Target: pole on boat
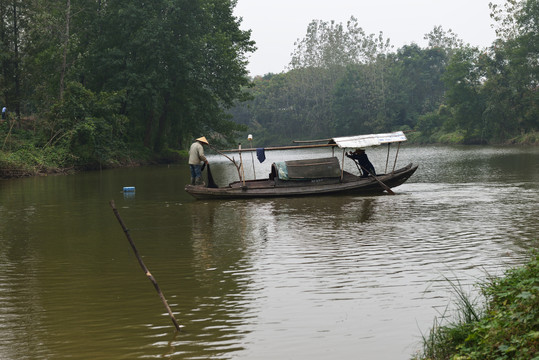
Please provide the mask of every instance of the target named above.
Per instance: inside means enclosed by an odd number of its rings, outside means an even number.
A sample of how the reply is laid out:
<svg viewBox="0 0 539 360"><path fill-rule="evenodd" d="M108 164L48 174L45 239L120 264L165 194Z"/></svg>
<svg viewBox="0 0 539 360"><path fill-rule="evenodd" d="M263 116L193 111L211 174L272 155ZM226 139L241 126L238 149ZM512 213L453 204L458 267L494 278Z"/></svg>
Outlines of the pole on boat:
<svg viewBox="0 0 539 360"><path fill-rule="evenodd" d="M253 169L253 175L255 180L256 180L255 165L254 160L254 156L252 150L251 152L252 161ZM250 133L248 136L248 139L250 143L251 149L252 147L252 143L253 137Z"/></svg>
<svg viewBox="0 0 539 360"><path fill-rule="evenodd" d="M244 167L242 159L241 150L241 143L239 143L238 148L240 160L241 176L242 181L243 183L244 188L245 186L245 180Z"/></svg>
<svg viewBox="0 0 539 360"><path fill-rule="evenodd" d="M162 292L155 279L146 266L142 260L134 243L130 236L128 228L125 225L116 208L113 200L111 200L110 205L126 236L142 269L148 278L152 283L158 294L170 317L177 331L181 331L181 327L176 320Z"/></svg>
<svg viewBox="0 0 539 360"><path fill-rule="evenodd" d="M344 177L344 170L345 150L347 149L343 148L342 160L341 175L341 181L343 181Z"/></svg>
<svg viewBox="0 0 539 360"><path fill-rule="evenodd" d="M398 144L398 148L396 154L393 168L392 173L395 171L396 164L398 156L401 143L400 141Z"/></svg>
<svg viewBox="0 0 539 360"><path fill-rule="evenodd" d="M309 140L294 140L291 142L296 143L309 143L324 142L328 142L332 140L331 138L327 138L329 139L325 139Z"/></svg>
<svg viewBox="0 0 539 360"><path fill-rule="evenodd" d="M387 173L388 164L390 152L390 147L391 143L388 143L388 150L387 154L386 161L385 173Z"/></svg>

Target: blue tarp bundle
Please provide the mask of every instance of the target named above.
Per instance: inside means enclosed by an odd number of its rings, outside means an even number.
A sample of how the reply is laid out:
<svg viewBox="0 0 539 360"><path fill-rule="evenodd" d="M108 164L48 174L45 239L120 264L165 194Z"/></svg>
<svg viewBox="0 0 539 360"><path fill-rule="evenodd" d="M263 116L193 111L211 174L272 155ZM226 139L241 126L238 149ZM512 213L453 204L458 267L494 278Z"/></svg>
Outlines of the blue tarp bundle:
<svg viewBox="0 0 539 360"><path fill-rule="evenodd" d="M287 167L286 162L275 162L274 164L277 170L278 174L278 178L281 180L289 180Z"/></svg>

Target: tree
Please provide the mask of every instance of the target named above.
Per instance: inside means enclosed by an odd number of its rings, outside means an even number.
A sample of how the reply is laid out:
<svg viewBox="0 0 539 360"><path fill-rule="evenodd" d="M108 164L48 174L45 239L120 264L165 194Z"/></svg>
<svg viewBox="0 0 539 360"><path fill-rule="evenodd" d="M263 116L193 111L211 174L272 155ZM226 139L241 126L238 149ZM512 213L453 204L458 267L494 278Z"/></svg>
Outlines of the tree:
<svg viewBox="0 0 539 360"><path fill-rule="evenodd" d="M492 16L497 22L498 26L497 31L498 39L490 50L490 57L483 56L487 73L483 91L486 99L486 111L483 119L488 123L493 136L499 141L518 135L522 132L535 131L539 128L539 96L537 92L539 84L539 0L529 0L518 2L510 0L501 6L491 4Z"/></svg>
<svg viewBox="0 0 539 360"><path fill-rule="evenodd" d="M425 35L423 39L428 40L428 48L441 48L447 51L450 58L452 52L457 49L464 47L464 42L450 29L447 31L443 30L442 26L435 26L432 31Z"/></svg>
<svg viewBox="0 0 539 360"><path fill-rule="evenodd" d="M20 119L21 109L21 105L23 102L23 96L22 91L23 83L22 72L25 52L24 51L26 33L25 31L27 24L30 3L19 0L1 0L0 3L0 62L2 69L2 84L1 88L3 93L4 102L15 112L17 119Z"/></svg>
<svg viewBox="0 0 539 360"><path fill-rule="evenodd" d="M332 111L335 116L335 120L333 132L339 136L354 134L364 134L373 131L374 125L373 119L376 119L380 110L376 103L376 98L373 98L372 85L369 78L370 67L366 65L350 65L347 69L346 73L337 84L335 88L332 106Z"/></svg>
<svg viewBox="0 0 539 360"><path fill-rule="evenodd" d="M127 93L125 112L132 120L131 130L135 135L143 138L146 146L158 150L170 145L177 146L191 140L192 136L213 131L226 135L238 128L227 117L223 110L232 106L235 100L244 96L244 88L248 83L245 57L247 53L254 50L254 44L250 39L250 32L239 30L240 20L233 17L232 10L235 2L228 0L178 0L172 1L158 0L150 2L144 1L118 0L103 7L97 15L100 31L90 45L91 51L85 68L89 70L83 74L90 88L100 91L126 89Z"/></svg>
<svg viewBox="0 0 539 360"><path fill-rule="evenodd" d="M292 54L292 58L289 65L289 69L294 69L310 67L330 69L334 67L343 68L350 64L357 64L373 62L381 54L386 54L392 48L389 39L385 40L381 31L378 35L373 34L367 35L364 30L360 27L357 19L353 15L347 23L345 28L342 23L328 22L313 20L308 26L306 36L301 40L298 39L295 43L296 48Z"/></svg>
<svg viewBox="0 0 539 360"><path fill-rule="evenodd" d="M484 74L478 64L478 60L481 53L477 48L468 47L457 51L451 60L443 77L443 79L448 89L446 93L447 102L453 109L454 118L451 123L445 123L452 130L456 130L461 129L465 131L467 142L483 142L485 138L485 132L487 129L483 121L483 113L485 110L485 103L482 91L482 83L484 78Z"/></svg>
<svg viewBox="0 0 539 360"><path fill-rule="evenodd" d="M382 33L367 35L359 25L357 18L351 17L346 26L333 22L313 21L309 24L305 38L296 42L296 47L290 63L290 76L294 78L291 84L292 96L296 101L296 105L302 115L298 118L304 122L304 127L308 132L303 134L315 137L326 136L347 129L362 129L364 119L352 119L357 124L343 125L342 111L350 111L344 118L350 118L349 114L357 114L357 109L351 110L349 106L359 106L360 102L347 104L344 97L334 102L335 94L341 94L347 87L358 90L356 81L361 78L364 86L361 90L369 99L366 103L369 107L368 111L361 110L362 113L376 113L375 117L367 120L372 123L385 123L383 112L370 111L374 108L383 108L385 103L386 89L384 79L386 68L385 58L391 46L389 40L384 40ZM356 76L350 72L368 67L369 71L362 72ZM358 97L357 91L347 94L346 99ZM346 84L343 78L351 80L352 84ZM376 117L382 113L381 121Z"/></svg>
<svg viewBox="0 0 539 360"><path fill-rule="evenodd" d="M416 44L410 44L398 49L396 54L390 57L389 75L387 80L391 96L388 101L389 117L397 127L406 126L414 128L420 115L433 111L438 108L444 99L445 87L442 77L446 69L447 61L447 54L444 49L438 47L422 49Z"/></svg>
<svg viewBox="0 0 539 360"><path fill-rule="evenodd" d="M46 122L47 126L42 129L53 135L48 137L45 147L52 146L65 149L71 158L71 162L79 166L92 167L101 166L120 156L113 156L125 150L125 125L127 121L126 117L119 115L119 109L123 97L122 93L108 93L102 92L97 94L83 87L80 83L70 82L66 88L64 95L60 101L52 107Z"/></svg>

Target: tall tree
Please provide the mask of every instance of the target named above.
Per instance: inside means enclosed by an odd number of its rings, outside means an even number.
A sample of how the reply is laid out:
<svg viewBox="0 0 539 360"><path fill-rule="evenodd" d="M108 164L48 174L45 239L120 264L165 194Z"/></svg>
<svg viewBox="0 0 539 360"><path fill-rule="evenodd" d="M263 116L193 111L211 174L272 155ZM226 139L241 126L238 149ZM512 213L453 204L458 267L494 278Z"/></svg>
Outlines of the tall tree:
<svg viewBox="0 0 539 360"><path fill-rule="evenodd" d="M304 67L323 68L328 69L334 67L344 67L350 64L356 64L372 62L381 54L385 54L392 48L389 39L384 39L382 31L378 35L372 34L366 34L364 30L360 27L357 19L352 16L345 26L341 23L329 22L314 20L308 25L306 36L302 39L295 42L295 48L289 65L289 69L306 68Z"/></svg>
<svg viewBox="0 0 539 360"><path fill-rule="evenodd" d="M466 141L471 142L483 142L487 129L482 121L485 108L485 102L482 91L482 84L484 77L484 73L478 65L478 60L481 53L477 48L467 47L456 52L449 64L443 78L448 88L446 94L447 102L454 110L454 117L451 123L445 124L452 130L456 130L461 129L465 131Z"/></svg>
<svg viewBox="0 0 539 360"><path fill-rule="evenodd" d="M424 39L428 41L428 48L441 48L446 50L451 55L452 51L463 47L465 42L461 39L450 29L447 31L444 30L442 26L435 26L431 32L425 34Z"/></svg>
<svg viewBox="0 0 539 360"><path fill-rule="evenodd" d="M65 30L63 43L62 58L62 63L60 73L60 99L64 98L63 97L63 93L65 84L64 85L67 69L67 60L68 50L70 42L70 35L71 19L72 15L71 13L72 9L71 4L71 0L67 0L65 15Z"/></svg>
<svg viewBox="0 0 539 360"><path fill-rule="evenodd" d="M483 120L488 124L494 138L499 141L513 137L522 132L537 131L539 127L539 97L537 90L539 83L539 1L535 0L516 1L508 0L501 6L491 4L492 16L497 22L497 32L498 38L491 49L485 65L487 73L484 90L487 106Z"/></svg>
<svg viewBox="0 0 539 360"><path fill-rule="evenodd" d="M367 77L365 84L369 83L368 88L377 100L381 100L375 105L370 105L383 107L385 92L384 74L385 70L385 57L391 46L389 40L384 40L382 32L378 35L373 34L367 35L360 26L356 18L351 17L345 26L341 23L318 21L312 21L308 26L306 36L295 43L296 47L289 65L291 69L290 75L294 77L293 85L294 96L298 102L297 106L303 109L301 118L308 132L303 134L310 136L327 136L335 131L343 131L342 119L336 119L332 109L333 98L335 94L335 88L343 76L349 76L351 69L359 69L353 65L368 65L370 71L362 73L361 77ZM333 108L343 109L347 107L341 102ZM361 123L364 119L354 119ZM355 125L349 128L362 128ZM358 79L352 75L349 79ZM341 89L347 86L341 83Z"/></svg>
<svg viewBox="0 0 539 360"><path fill-rule="evenodd" d="M178 0L172 1L158 0L150 2L144 1L118 0L104 6L98 15L100 32L90 47L91 51L86 68L95 70L84 74L90 88L107 90L126 89L128 94L125 110L132 121L131 130L143 138L146 145L157 150L169 144L176 145L188 140L194 135L214 131L225 133L236 128L226 117L222 109L232 106L234 100L243 96L242 87L248 84L245 55L254 49L254 44L250 39L250 32L239 30L240 20L231 15L235 2L228 0Z"/></svg>
<svg viewBox="0 0 539 360"><path fill-rule="evenodd" d="M1 69L3 83L1 87L3 92L4 103L15 112L17 118L20 118L21 110L21 103L23 102L22 85L23 80L22 73L25 52L23 47L27 44L25 40L28 17L28 10L31 4L18 0L2 0L0 3L0 37Z"/></svg>

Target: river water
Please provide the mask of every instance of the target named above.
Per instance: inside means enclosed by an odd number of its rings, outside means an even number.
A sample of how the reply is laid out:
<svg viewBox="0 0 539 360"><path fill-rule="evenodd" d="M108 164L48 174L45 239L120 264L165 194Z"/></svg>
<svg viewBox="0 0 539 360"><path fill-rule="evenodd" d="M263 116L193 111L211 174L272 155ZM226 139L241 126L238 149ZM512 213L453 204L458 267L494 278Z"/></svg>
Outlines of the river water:
<svg viewBox="0 0 539 360"><path fill-rule="evenodd" d="M196 201L183 191L190 174L187 165L144 167L0 181L0 359L310 359L409 359L420 346L421 335L429 331L435 317L454 308L450 279L473 297L478 293L473 284L528 261L530 250L538 247L539 148L451 147L407 147L400 148L397 167L413 161L421 166L406 184L394 189L397 195L288 198L241 201ZM113 199L144 261L157 280L177 319L185 327L177 334L161 302L138 263L108 203ZM220 183L235 180L235 168L222 157L210 156L213 173ZM268 153L263 165L255 161L255 173L259 178L268 173L271 162L281 160L282 153ZM380 173L386 165L386 147L369 150L369 155ZM243 154L247 176L253 176L251 154ZM136 193L122 193L123 186L136 186ZM306 153L287 154L292 157L306 157Z"/></svg>

